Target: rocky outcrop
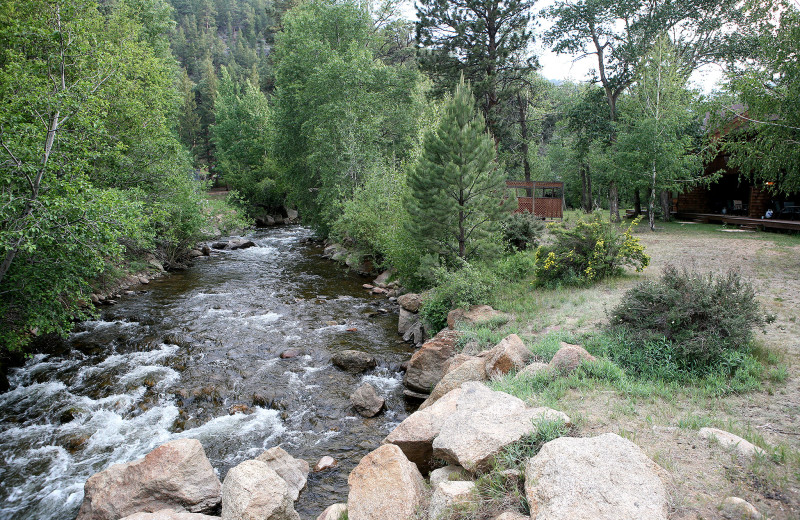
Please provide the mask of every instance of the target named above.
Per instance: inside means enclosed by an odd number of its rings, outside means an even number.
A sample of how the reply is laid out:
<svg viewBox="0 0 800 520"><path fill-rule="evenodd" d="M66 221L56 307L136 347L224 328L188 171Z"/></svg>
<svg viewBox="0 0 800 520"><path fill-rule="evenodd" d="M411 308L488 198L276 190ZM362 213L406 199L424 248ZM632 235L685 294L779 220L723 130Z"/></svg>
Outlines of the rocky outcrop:
<svg viewBox="0 0 800 520"><path fill-rule="evenodd" d="M336 366L348 372L355 373L360 373L376 367L377 363L376 359L371 355L362 351L352 350L342 350L333 355L332 359L332 363Z"/></svg>
<svg viewBox="0 0 800 520"><path fill-rule="evenodd" d="M726 448L735 450L741 458L751 458L757 455L765 455L765 451L742 438L726 431L714 428L705 427L699 430L699 436L704 439L717 442L722 446Z"/></svg>
<svg viewBox="0 0 800 520"><path fill-rule="evenodd" d="M207 515L199 513L191 513L175 511L170 509L165 509L154 512L140 512L126 517L121 520L219 520L219 517Z"/></svg>
<svg viewBox="0 0 800 520"><path fill-rule="evenodd" d="M447 318L447 324L450 329L455 329L459 323L467 325L479 325L498 318L509 319L509 315L503 312L498 311L487 305L475 305L467 309L455 309L449 312Z"/></svg>
<svg viewBox="0 0 800 520"><path fill-rule="evenodd" d="M364 417L374 417L382 410L385 404L385 399L378 395L374 387L368 383L363 383L350 397L351 403L357 412Z"/></svg>
<svg viewBox="0 0 800 520"><path fill-rule="evenodd" d="M339 504L334 504L328 507L318 516L316 520L340 520L347 511L347 505L342 503L337 503Z"/></svg>
<svg viewBox="0 0 800 520"><path fill-rule="evenodd" d="M470 481L448 481L441 483L435 487L430 503L429 510L429 520L436 520L446 511L450 508L454 508L461 504L465 504L470 502L472 498L472 493L475 487L475 483Z"/></svg>
<svg viewBox="0 0 800 520"><path fill-rule="evenodd" d="M496 377L504 375L513 370L519 370L525 367L532 356L530 351L516 334L511 334L505 338L497 345L486 354L485 371L489 377Z"/></svg>
<svg viewBox="0 0 800 520"><path fill-rule="evenodd" d="M290 491L286 481L266 463L258 460L246 460L227 472L222 488L222 520L300 520L299 516L294 510Z"/></svg>
<svg viewBox="0 0 800 520"><path fill-rule="evenodd" d="M495 456L506 446L535 431L539 422L543 420L559 420L569 424L571 420L565 414L546 408L529 408L523 401L502 392L496 392L477 382L466 382L457 389L450 392L428 407L412 414L390 433L383 442L398 445L410 460L416 463L423 471L431 468L431 459L441 459L460 466L473 473L489 468Z"/></svg>
<svg viewBox="0 0 800 520"><path fill-rule="evenodd" d="M442 426L449 415L455 412L458 399L461 393L460 388L447 394L430 407L413 413L403 421L384 439L383 443L390 443L399 446L408 459L415 463L420 470L426 472L433 468L433 440L439 435Z"/></svg>
<svg viewBox="0 0 800 520"><path fill-rule="evenodd" d="M450 360L454 356L456 343L460 333L445 329L429 340L411 357L404 379L404 385L412 391L426 393L430 392L441 379L448 367Z"/></svg>
<svg viewBox="0 0 800 520"><path fill-rule="evenodd" d="M309 464L305 460L297 459L293 457L280 447L273 447L260 455L255 459L265 463L285 481L289 490L291 500L296 501L301 491L305 489L309 472Z"/></svg>
<svg viewBox="0 0 800 520"><path fill-rule="evenodd" d="M85 485L85 496L76 520L114 520L140 512L154 512L166 509L196 513L211 513L220 503L220 483L199 441L195 439L181 439L166 443L152 451L143 458L126 464L116 464L88 479Z"/></svg>
<svg viewBox="0 0 800 520"><path fill-rule="evenodd" d="M458 355L453 359L447 372L436 385L428 398L420 405L419 409L425 409L434 403L448 393L460 387L463 383L471 381L486 381L488 377L486 370L486 360L481 357L477 357ZM469 358L464 361L464 357Z"/></svg>
<svg viewBox="0 0 800 520"><path fill-rule="evenodd" d="M570 345L561 341L561 348L556 352L549 365L551 369L563 375L570 373L576 369L585 361L591 362L597 360L579 345Z"/></svg>
<svg viewBox="0 0 800 520"><path fill-rule="evenodd" d="M472 473L488 470L496 456L507 446L536 431L541 421L559 421L570 425L570 418L563 413L545 407L537 408L528 407L523 401L503 392L492 391L482 383L469 382L463 384L456 403L456 409L442 424L440 433L433 441L433 456L451 463L460 465Z"/></svg>
<svg viewBox="0 0 800 520"><path fill-rule="evenodd" d="M366 455L350 474L348 480L349 490L347 506L349 520L397 520L412 519L423 500L425 491L424 479L415 465L407 459L398 446L386 444Z"/></svg>
<svg viewBox="0 0 800 520"><path fill-rule="evenodd" d="M251 240L243 238L236 238L231 240L227 244L226 249L231 250L236 250L249 248L257 245Z"/></svg>
<svg viewBox="0 0 800 520"><path fill-rule="evenodd" d="M534 520L568 520L581 519L606 520L667 520L667 498L664 485L659 476L660 468L645 455L637 445L614 434L608 433L592 438L578 438L562 437L545 444L537 455L528 461L525 471L525 489L531 512L530 518Z"/></svg>

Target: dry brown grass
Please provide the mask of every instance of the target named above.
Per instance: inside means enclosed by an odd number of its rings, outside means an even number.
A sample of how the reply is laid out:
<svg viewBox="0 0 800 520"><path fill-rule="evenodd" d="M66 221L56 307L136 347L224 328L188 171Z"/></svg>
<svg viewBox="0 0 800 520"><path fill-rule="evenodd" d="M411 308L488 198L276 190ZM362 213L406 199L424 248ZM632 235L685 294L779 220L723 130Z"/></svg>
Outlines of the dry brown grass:
<svg viewBox="0 0 800 520"><path fill-rule="evenodd" d="M516 319L508 324L531 342L547 333L558 331L574 335L598 329L606 321L606 312L621 299L625 291L643 279L658 277L665 266L670 264L702 271L724 272L735 267L752 283L764 310L777 318L758 339L764 348L782 358L781 365L789 374L784 381L765 381L763 391L712 399L689 393L664 397L630 397L616 391L587 389L568 391L556 404L571 417L580 417L581 435L593 435L610 431L627 437L635 442L670 474L671 519L721 518L717 506L729 495L746 499L771 519L800 519L800 237L771 233L726 233L719 226L671 223L654 233L642 229L638 234L652 260L651 266L642 274L632 274L586 289L532 290L526 295L502 295L500 307L515 314ZM752 462L739 460L719 446L709 444L698 437L697 428L709 425L729 430L772 450L773 457Z"/></svg>

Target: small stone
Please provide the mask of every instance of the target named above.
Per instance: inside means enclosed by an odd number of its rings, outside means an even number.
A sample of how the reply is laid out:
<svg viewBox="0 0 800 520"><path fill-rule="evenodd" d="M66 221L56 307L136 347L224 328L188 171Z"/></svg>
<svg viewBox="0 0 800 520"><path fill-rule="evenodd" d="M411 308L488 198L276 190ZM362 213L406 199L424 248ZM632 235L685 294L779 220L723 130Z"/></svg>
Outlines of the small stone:
<svg viewBox="0 0 800 520"><path fill-rule="evenodd" d="M250 407L244 404L234 404L229 409L229 414L234 415L237 413L241 413L246 414L253 413Z"/></svg>
<svg viewBox="0 0 800 520"><path fill-rule="evenodd" d="M720 429L706 427L699 430L699 436L705 440L715 439L721 445L726 448L734 448L741 457L747 458L751 458L756 455L765 455L765 451L742 438L731 433Z"/></svg>
<svg viewBox="0 0 800 520"><path fill-rule="evenodd" d="M340 520L347 511L347 504L342 503L338 503L332 505L327 508L318 516L316 520Z"/></svg>
<svg viewBox="0 0 800 520"><path fill-rule="evenodd" d="M439 484L448 481L461 481L470 480L470 479L466 471L462 467L455 465L450 465L436 469L430 472L429 479L431 488L436 489Z"/></svg>
<svg viewBox="0 0 800 520"><path fill-rule="evenodd" d="M323 456L316 464L313 469L314 472L320 472L334 467L338 464L336 460L329 456Z"/></svg>
<svg viewBox="0 0 800 520"><path fill-rule="evenodd" d="M375 287L373 285L364 283L362 286L363 288L367 290L371 290Z"/></svg>
<svg viewBox="0 0 800 520"><path fill-rule="evenodd" d="M283 359L289 359L297 357L299 355L299 351L294 349L291 349L284 351L280 354L280 358Z"/></svg>
<svg viewBox="0 0 800 520"><path fill-rule="evenodd" d="M571 345L561 341L561 347L554 356L549 364L551 368L562 374L566 374L570 373L576 369L585 361L595 361L595 358L579 345Z"/></svg>
<svg viewBox="0 0 800 520"><path fill-rule="evenodd" d="M387 294L388 291L386 289L378 287L374 287L371 291L372 294L378 295L382 295Z"/></svg>
<svg viewBox="0 0 800 520"><path fill-rule="evenodd" d="M721 506L721 513L723 517L729 520L759 520L765 517L750 503L738 497L728 497L723 502Z"/></svg>

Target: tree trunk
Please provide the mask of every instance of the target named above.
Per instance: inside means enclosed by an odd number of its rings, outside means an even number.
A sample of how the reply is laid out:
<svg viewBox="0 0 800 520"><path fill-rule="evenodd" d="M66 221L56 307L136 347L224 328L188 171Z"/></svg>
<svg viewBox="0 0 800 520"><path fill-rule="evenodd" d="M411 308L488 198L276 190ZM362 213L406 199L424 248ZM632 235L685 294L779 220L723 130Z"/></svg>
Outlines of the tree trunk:
<svg viewBox="0 0 800 520"><path fill-rule="evenodd" d="M585 214L591 213L592 209L591 180L589 175L588 168L583 164L580 171L582 188L581 195L581 207Z"/></svg>
<svg viewBox="0 0 800 520"><path fill-rule="evenodd" d="M524 180L527 182L531 182L531 170L528 158L529 149L528 142L527 111L527 99L524 103L520 92L517 92L517 97L520 127L522 141L521 146L521 150L524 174ZM526 196L533 198L533 190L530 188L526 188Z"/></svg>
<svg viewBox="0 0 800 520"><path fill-rule="evenodd" d="M634 192L634 217L637 217L641 215L642 211L641 202L640 191L637 187Z"/></svg>
<svg viewBox="0 0 800 520"><path fill-rule="evenodd" d="M618 223L621 221L619 211L619 202L618 189L616 181L611 181L609 188L609 204L610 218L611 222Z"/></svg>
<svg viewBox="0 0 800 520"><path fill-rule="evenodd" d="M652 165L652 172L651 183L650 196L648 206L648 218L650 229L651 231L655 231L655 227L654 223L655 219L655 212L656 190L656 179L657 173L655 160Z"/></svg>
<svg viewBox="0 0 800 520"><path fill-rule="evenodd" d="M669 222L671 219L671 201L671 195L669 191L663 190L661 193L661 198L662 218L664 222Z"/></svg>

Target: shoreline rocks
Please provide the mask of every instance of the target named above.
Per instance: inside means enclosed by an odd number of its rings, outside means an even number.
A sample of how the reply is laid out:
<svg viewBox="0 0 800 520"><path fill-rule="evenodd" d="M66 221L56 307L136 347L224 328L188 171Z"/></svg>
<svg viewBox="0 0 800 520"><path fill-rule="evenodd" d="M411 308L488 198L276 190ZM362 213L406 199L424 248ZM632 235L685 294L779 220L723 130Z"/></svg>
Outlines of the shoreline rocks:
<svg viewBox="0 0 800 520"><path fill-rule="evenodd" d="M154 512L166 509L196 513L211 513L219 506L221 499L221 486L200 442L195 439L179 439L159 446L142 458L125 464L115 464L89 478L85 485L85 496L76 520L114 520L140 512Z"/></svg>

